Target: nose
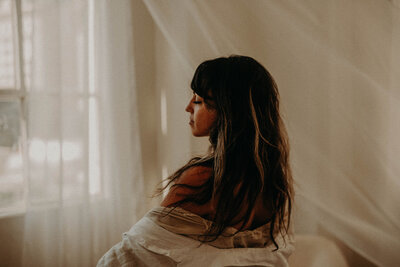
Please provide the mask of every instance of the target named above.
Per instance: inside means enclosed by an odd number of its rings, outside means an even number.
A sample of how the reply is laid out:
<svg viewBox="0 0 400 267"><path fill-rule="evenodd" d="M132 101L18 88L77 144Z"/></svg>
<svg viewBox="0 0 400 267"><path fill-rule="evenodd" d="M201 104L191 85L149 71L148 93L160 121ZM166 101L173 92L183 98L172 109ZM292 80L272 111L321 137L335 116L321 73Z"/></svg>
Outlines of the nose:
<svg viewBox="0 0 400 267"><path fill-rule="evenodd" d="M185 109L185 111L190 112L188 113L193 113L193 107L192 106L193 102L193 98L191 98L188 104Z"/></svg>

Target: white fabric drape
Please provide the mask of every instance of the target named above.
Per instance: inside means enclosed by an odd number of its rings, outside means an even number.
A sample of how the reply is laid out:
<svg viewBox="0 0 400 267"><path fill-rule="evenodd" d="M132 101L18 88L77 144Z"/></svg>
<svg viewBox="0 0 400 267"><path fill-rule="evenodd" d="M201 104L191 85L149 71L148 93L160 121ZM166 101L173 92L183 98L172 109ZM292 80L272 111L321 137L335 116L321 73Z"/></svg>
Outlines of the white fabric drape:
<svg viewBox="0 0 400 267"><path fill-rule="evenodd" d="M25 217L22 266L94 266L103 253L119 240L122 234L148 210L144 202L138 126L134 88L131 7L130 1L57 1L37 0L22 2L32 6L31 16L22 18L32 20L24 24L32 27L32 46L24 49L32 50L27 101L28 105L28 209Z"/></svg>
<svg viewBox="0 0 400 267"><path fill-rule="evenodd" d="M184 108L190 79L196 66L205 59L233 54L251 55L268 68L276 79L281 92L282 108L292 144L292 162L296 184L295 228L297 232L323 235L340 242L375 264L381 266L396 266L399 261L400 241L400 171L397 156L400 151L399 133L400 129L400 6L397 0L264 1L260 0L143 1L156 24L153 33L147 25L132 24L131 5L140 6L139 1L65 1L27 0L32 6L32 58L28 90L28 210L25 216L24 246L22 262L24 266L93 266L107 249L120 240L121 235L149 209L149 199L144 195L147 179L143 179L138 123L145 126L147 145L157 138L158 146L145 152L148 172L157 177L160 167L164 176L189 158L190 143L192 152L198 152L199 145L191 140ZM134 42L154 50L154 58L141 60L149 65L132 66L136 59L132 42L133 26L144 29L145 37ZM146 98L149 112L138 117L137 107L144 103L136 99L136 89L144 96L155 94L154 105ZM137 88L138 73L149 75L140 85L151 85ZM148 82L154 73L154 84ZM143 40L155 43L140 44Z"/></svg>
<svg viewBox="0 0 400 267"><path fill-rule="evenodd" d="M400 130L400 12L398 1L375 0L359 1L354 0L308 1L248 1L244 0L196 1L163 1L149 0L144 2L166 42L175 60L161 62L159 69L167 69L178 61L182 71L180 75L157 77L163 81L168 81L167 85L159 83L166 91L184 82L188 85L195 67L205 59L236 54L253 56L268 68L276 79L281 92L282 108L288 129L292 147L292 162L296 184L295 229L300 233L313 233L327 236L340 242L378 266L396 266L400 261L400 188L398 156L400 152L400 143L398 139Z"/></svg>

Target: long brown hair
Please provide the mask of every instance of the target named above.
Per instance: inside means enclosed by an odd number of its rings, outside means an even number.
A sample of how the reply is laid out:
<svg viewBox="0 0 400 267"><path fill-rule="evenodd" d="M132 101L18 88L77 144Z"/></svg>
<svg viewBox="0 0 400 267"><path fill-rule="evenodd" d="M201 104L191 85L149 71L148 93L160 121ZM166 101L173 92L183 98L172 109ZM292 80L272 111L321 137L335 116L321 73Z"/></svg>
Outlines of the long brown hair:
<svg viewBox="0 0 400 267"><path fill-rule="evenodd" d="M233 55L229 57L223 57L202 62L196 70L191 85L192 90L204 99L208 108L217 110L217 120L210 132L209 138L211 145L209 152L202 157L195 157L169 177L167 186L160 189L160 193L180 177L185 170L195 166L205 166L213 168L213 175L202 185L196 187L175 183L171 186L195 188L198 193L188 196L184 199L171 205L175 207L186 203L205 204L212 200L217 200L215 214L212 219L212 226L207 236L215 240L238 215L239 210L246 210L241 219L243 223L239 231L249 222L252 211L259 196L271 207L270 230L270 236L277 249L279 248L275 239L277 231L284 235L288 233L293 198L292 175L289 163L289 147L287 135L279 110L279 96L276 83L268 71L259 63L251 57Z"/></svg>

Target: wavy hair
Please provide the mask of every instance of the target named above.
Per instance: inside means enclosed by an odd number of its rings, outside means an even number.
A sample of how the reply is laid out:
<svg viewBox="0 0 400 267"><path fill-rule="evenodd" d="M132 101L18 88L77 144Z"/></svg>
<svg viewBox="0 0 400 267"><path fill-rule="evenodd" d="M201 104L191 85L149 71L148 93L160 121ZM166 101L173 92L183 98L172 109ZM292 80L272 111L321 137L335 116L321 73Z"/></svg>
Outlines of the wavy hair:
<svg viewBox="0 0 400 267"><path fill-rule="evenodd" d="M211 218L212 224L210 229L206 236L212 238L205 240L205 242L214 240L223 233L224 229L229 226L238 215L238 210L246 210L239 220L243 222L238 232L242 230L249 220L257 199L261 196L265 204L271 208L270 227L270 236L277 249L279 248L275 238L278 231L285 237L289 230L293 196L292 175L289 163L289 147L287 134L279 110L279 95L276 83L269 72L259 63L251 57L234 55L229 57L222 57L206 61L200 64L196 70L190 87L195 93L204 98L207 108L217 110L217 119L210 132L209 140L211 145L208 153L202 157L195 157L168 178L168 183L160 192L170 185L192 188L199 192L171 205L176 207L186 203L193 203L202 205L214 200L216 204L215 215ZM196 187L178 183L174 183L182 174L186 170L195 166L205 166L213 168L212 175L204 184Z"/></svg>

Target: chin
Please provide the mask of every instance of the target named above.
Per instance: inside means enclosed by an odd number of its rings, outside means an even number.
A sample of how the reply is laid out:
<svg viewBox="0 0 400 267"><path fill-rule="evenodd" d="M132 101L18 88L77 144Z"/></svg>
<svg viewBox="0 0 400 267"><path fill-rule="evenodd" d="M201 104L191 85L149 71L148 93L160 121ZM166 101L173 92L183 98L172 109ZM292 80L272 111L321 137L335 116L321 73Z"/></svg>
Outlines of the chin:
<svg viewBox="0 0 400 267"><path fill-rule="evenodd" d="M192 135L196 137L201 137L208 136L208 134L202 133L192 132Z"/></svg>
<svg viewBox="0 0 400 267"><path fill-rule="evenodd" d="M199 137L202 136L196 133L192 132L192 135L195 137Z"/></svg>

